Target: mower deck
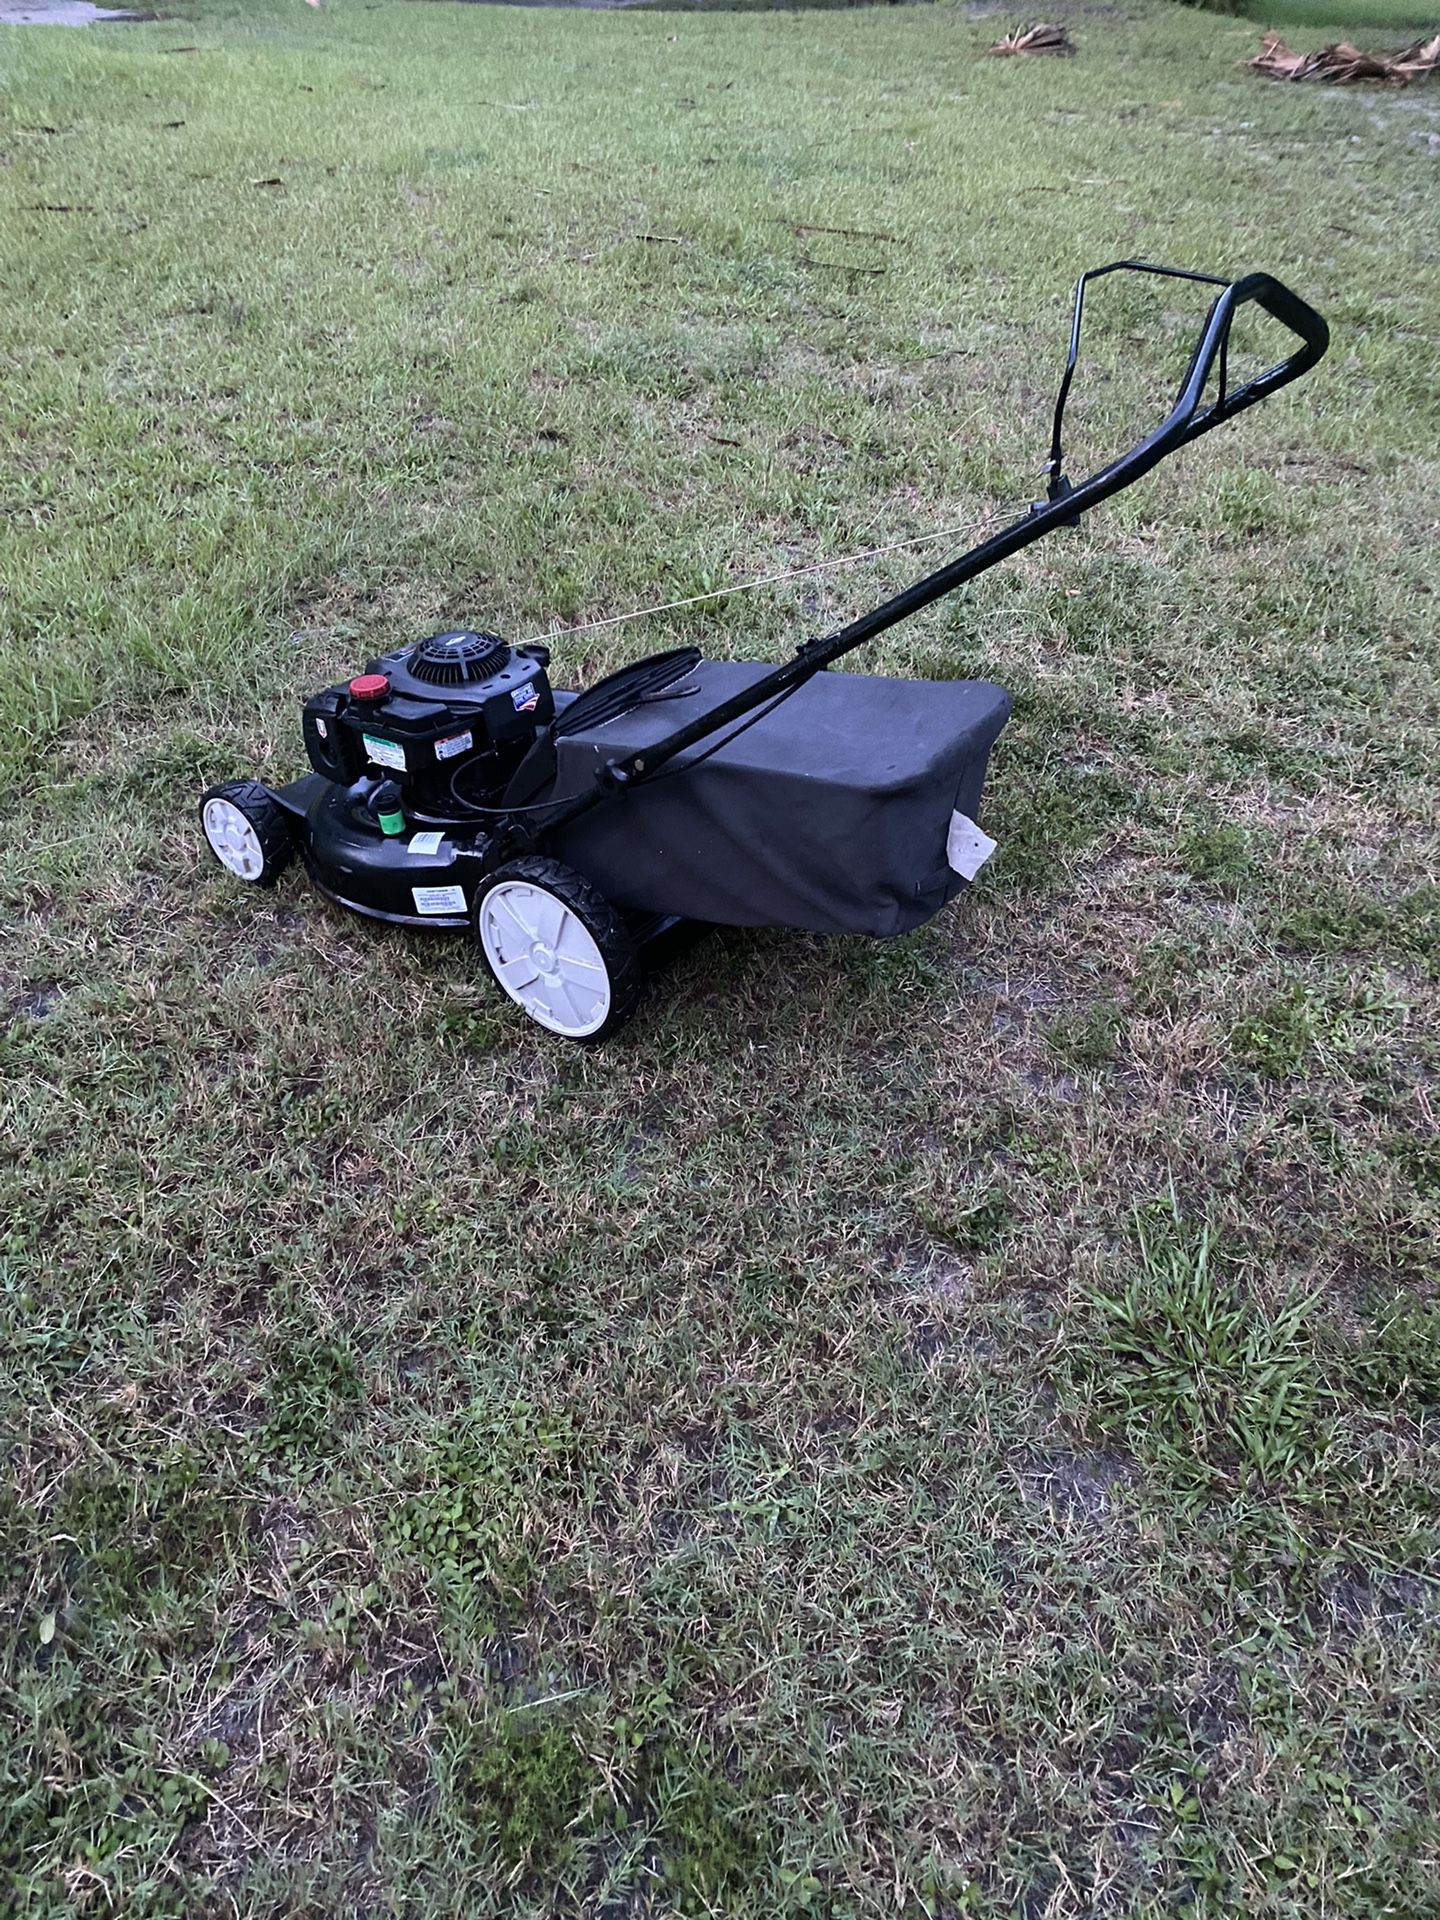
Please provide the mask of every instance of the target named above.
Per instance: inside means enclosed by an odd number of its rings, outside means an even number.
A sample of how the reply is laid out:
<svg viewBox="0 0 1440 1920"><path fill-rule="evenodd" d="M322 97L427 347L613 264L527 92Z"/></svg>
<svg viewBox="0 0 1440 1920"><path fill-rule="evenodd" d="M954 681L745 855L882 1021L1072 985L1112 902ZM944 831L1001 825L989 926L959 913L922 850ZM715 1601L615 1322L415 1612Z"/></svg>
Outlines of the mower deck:
<svg viewBox="0 0 1440 1920"><path fill-rule="evenodd" d="M457 843L444 828L430 828L423 823L401 836L383 836L365 816L361 798L312 772L270 792L295 824L295 842L311 881L328 898L351 911L388 924L437 930L464 930L469 924L468 900L480 873L481 857L472 846Z"/></svg>

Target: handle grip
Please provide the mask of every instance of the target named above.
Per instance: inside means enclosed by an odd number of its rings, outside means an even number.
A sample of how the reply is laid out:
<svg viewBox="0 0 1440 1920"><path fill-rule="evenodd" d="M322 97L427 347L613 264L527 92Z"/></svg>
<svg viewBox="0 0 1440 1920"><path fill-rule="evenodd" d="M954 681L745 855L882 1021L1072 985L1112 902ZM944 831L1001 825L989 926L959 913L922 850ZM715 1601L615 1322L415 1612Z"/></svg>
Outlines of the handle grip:
<svg viewBox="0 0 1440 1920"><path fill-rule="evenodd" d="M1089 271L1077 281L1069 351L1055 409L1050 455L1045 465L1051 502L1070 501L1075 512L1115 489L1108 482L1126 485L1175 450L1260 402L1309 371L1327 351L1330 330L1322 316L1276 278L1260 271L1229 283L1215 276L1125 259ZM1175 401L1164 422L1115 461L1079 484L1064 479L1062 436L1064 412L1079 355L1086 290L1092 281L1116 271L1136 272L1203 283L1221 288L1210 308ZM1232 392L1227 389L1227 366L1230 331L1237 309L1254 302L1297 337L1302 344L1292 354ZM1219 388L1215 402L1202 408L1201 401L1218 362Z"/></svg>
<svg viewBox="0 0 1440 1920"><path fill-rule="evenodd" d="M1256 271L1231 284L1215 301L1177 406L1192 396L1196 408L1217 356L1221 367L1220 393L1214 406L1196 418L1196 431L1205 431L1264 399L1310 370L1323 356L1329 345L1329 329L1321 314L1271 275ZM1231 324L1237 308L1253 301L1303 342L1297 350L1228 396L1225 391L1225 365Z"/></svg>

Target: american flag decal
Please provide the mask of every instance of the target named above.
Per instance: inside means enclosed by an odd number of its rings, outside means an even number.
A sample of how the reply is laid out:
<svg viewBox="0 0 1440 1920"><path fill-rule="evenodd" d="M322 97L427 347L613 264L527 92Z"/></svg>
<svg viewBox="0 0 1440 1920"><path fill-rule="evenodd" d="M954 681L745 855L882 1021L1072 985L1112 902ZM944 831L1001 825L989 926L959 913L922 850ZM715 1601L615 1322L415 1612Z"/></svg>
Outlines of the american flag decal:
<svg viewBox="0 0 1440 1920"><path fill-rule="evenodd" d="M533 711L538 705L538 693L533 682L512 691L512 701L517 712Z"/></svg>

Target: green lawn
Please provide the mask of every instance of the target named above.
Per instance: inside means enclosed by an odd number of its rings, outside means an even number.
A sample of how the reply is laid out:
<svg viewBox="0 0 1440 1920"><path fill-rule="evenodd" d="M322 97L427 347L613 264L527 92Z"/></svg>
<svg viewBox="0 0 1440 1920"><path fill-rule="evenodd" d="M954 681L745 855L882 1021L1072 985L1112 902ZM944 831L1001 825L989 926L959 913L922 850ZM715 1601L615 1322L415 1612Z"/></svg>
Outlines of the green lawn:
<svg viewBox="0 0 1440 1920"><path fill-rule="evenodd" d="M1437 368L1440 96L1282 87L1241 71L1258 27L1176 7L1075 13L1072 62L979 60L1000 25L940 8L736 16L231 0L140 28L1 30L0 761L4 763L0 1482L0 1908L19 1916L776 1916L1419 1916L1440 1911L1437 1254ZM209 779L299 770L298 700L384 647L464 618L517 636L990 513L1034 492L1075 272L1119 253L1283 276L1330 316L1335 347L1316 375L856 664L1003 680L1016 696L985 814L1002 851L975 889L922 934L890 945L718 933L658 984L633 1028L598 1054L551 1046L489 991L463 943L430 945L337 917L296 876L258 897L201 861L193 799ZM771 657L907 577L890 562L556 648L561 685L676 639ZM1094 371L1076 397L1077 458L1119 445L1179 365L1194 306L1112 287L1096 299Z"/></svg>
<svg viewBox="0 0 1440 1920"><path fill-rule="evenodd" d="M1440 29L1440 11L1426 0L1249 0L1247 11L1254 24L1284 30L1292 40L1322 44L1327 40L1345 38L1368 49L1391 47Z"/></svg>

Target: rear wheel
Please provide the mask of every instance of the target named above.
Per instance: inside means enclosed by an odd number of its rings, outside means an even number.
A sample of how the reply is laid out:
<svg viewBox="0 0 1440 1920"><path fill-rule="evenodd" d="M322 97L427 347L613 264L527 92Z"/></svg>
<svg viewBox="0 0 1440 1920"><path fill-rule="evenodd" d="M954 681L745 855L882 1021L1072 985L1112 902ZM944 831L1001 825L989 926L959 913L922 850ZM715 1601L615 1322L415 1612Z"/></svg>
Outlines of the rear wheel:
<svg viewBox="0 0 1440 1920"><path fill-rule="evenodd" d="M294 849L289 816L264 786L255 781L236 781L213 786L200 797L200 817L203 834L214 857L233 875L252 884L272 886L293 855Z"/></svg>
<svg viewBox="0 0 1440 1920"><path fill-rule="evenodd" d="M487 878L474 906L474 933L484 962L504 992L543 1028L572 1040L593 1043L613 1033L632 1013L640 991L636 945L623 920L602 894L574 870L546 857L528 856L509 862Z"/></svg>

